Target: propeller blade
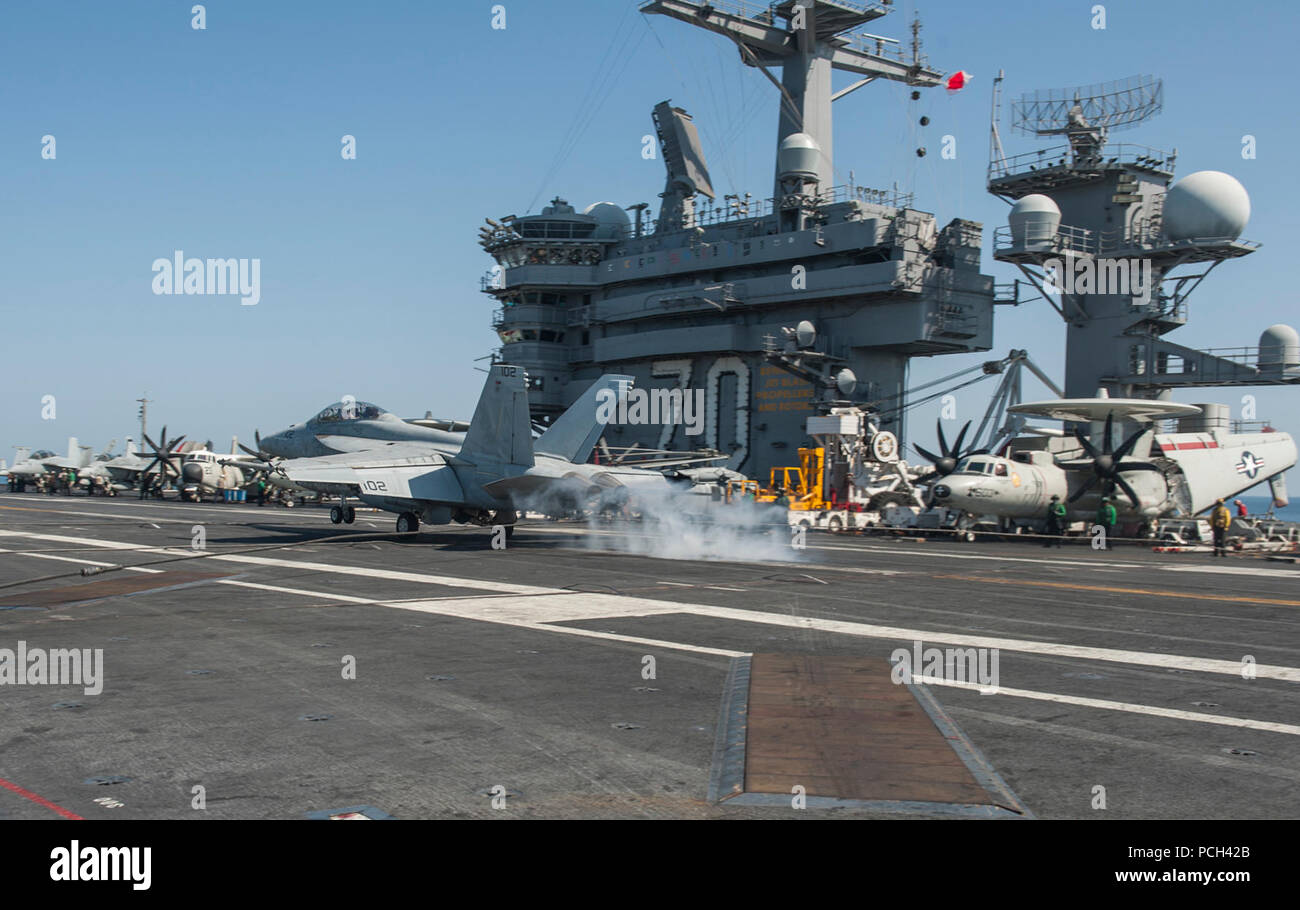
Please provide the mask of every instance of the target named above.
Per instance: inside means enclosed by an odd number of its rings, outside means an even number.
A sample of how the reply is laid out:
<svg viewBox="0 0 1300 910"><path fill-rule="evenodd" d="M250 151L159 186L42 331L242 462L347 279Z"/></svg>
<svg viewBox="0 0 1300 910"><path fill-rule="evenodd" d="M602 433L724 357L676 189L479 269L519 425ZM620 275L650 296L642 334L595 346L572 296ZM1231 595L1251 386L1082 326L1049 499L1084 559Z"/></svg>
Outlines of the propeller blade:
<svg viewBox="0 0 1300 910"><path fill-rule="evenodd" d="M1102 453L1109 455L1113 454L1112 445L1113 411L1109 411L1107 417L1105 427Z"/></svg>
<svg viewBox="0 0 1300 910"><path fill-rule="evenodd" d="M241 443L238 446L242 451L249 455L260 459L262 456L260 451L255 451Z"/></svg>
<svg viewBox="0 0 1300 910"><path fill-rule="evenodd" d="M939 457L928 451L928 450L917 444L913 444L913 447L924 457L934 463L938 461Z"/></svg>
<svg viewBox="0 0 1300 910"><path fill-rule="evenodd" d="M1073 432L1076 439L1080 444L1089 458L1095 460L1100 454L1080 429L1076 427Z"/></svg>
<svg viewBox="0 0 1300 910"><path fill-rule="evenodd" d="M1067 502L1074 502L1083 497L1092 487L1096 485L1097 479L1095 476L1090 479L1070 496L1068 497Z"/></svg>
<svg viewBox="0 0 1300 910"><path fill-rule="evenodd" d="M255 432L254 436L255 440L255 444L260 452L261 448L262 449L260 437L260 431L255 428Z"/></svg>
<svg viewBox="0 0 1300 910"><path fill-rule="evenodd" d="M1122 477L1116 476L1114 479L1115 484L1119 486L1128 497L1132 504L1134 509L1141 510L1141 503L1136 493L1133 489Z"/></svg>
<svg viewBox="0 0 1300 910"><path fill-rule="evenodd" d="M1142 436L1147 432L1145 428L1140 429L1123 442L1113 454L1117 462L1129 454Z"/></svg>
<svg viewBox="0 0 1300 910"><path fill-rule="evenodd" d="M967 421L963 426L954 444L952 452L950 454L954 457L960 457L962 452L962 446L965 438L970 427L970 421Z"/></svg>
<svg viewBox="0 0 1300 910"><path fill-rule="evenodd" d="M943 429L941 420L936 420L936 426L941 452L944 457L948 457L951 453L949 449Z"/></svg>
<svg viewBox="0 0 1300 910"><path fill-rule="evenodd" d="M156 451L160 448L147 434L142 434L146 442ZM163 438L165 439L165 435Z"/></svg>

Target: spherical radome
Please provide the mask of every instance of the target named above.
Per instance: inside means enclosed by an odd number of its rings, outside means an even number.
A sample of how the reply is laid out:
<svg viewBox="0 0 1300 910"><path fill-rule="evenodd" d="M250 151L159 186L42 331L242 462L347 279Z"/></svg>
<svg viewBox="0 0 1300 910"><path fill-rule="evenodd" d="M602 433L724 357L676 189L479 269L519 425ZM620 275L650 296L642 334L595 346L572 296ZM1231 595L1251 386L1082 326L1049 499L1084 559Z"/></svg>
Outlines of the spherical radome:
<svg viewBox="0 0 1300 910"><path fill-rule="evenodd" d="M806 133L799 132L788 135L781 143L778 155L778 166L781 176L815 177L821 152L820 146L812 136Z"/></svg>
<svg viewBox="0 0 1300 910"><path fill-rule="evenodd" d="M630 225L630 219L625 210L617 204L609 202L597 202L587 207L583 214L595 218L598 224L598 232L603 237L621 237L628 233Z"/></svg>
<svg viewBox="0 0 1300 910"><path fill-rule="evenodd" d="M1054 238L1060 226L1061 215L1058 205L1049 197L1042 194L1030 194L1016 201L1011 208L1008 218L1013 243L1018 245L1047 242Z"/></svg>
<svg viewBox="0 0 1300 910"><path fill-rule="evenodd" d="M1198 239L1237 239L1245 228L1250 216L1250 199L1243 185L1229 174L1217 171L1198 171L1174 183L1166 193L1163 209L1164 234L1172 241Z"/></svg>
<svg viewBox="0 0 1300 910"><path fill-rule="evenodd" d="M1259 345L1259 357L1258 362L1260 367L1273 366L1291 367L1300 366L1300 332L1287 324L1276 324L1266 329L1261 335Z"/></svg>

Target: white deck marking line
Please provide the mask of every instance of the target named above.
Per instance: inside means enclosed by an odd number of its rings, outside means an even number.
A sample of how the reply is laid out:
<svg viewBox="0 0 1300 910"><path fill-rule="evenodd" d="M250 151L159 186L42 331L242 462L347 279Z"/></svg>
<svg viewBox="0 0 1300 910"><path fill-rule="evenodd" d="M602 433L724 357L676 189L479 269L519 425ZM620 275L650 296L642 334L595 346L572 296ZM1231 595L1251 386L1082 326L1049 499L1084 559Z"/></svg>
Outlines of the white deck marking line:
<svg viewBox="0 0 1300 910"><path fill-rule="evenodd" d="M582 598L585 606L607 611L593 615L646 615L672 613L699 615L722 619L898 641L923 641L935 644L993 648L1008 651L1210 673L1240 677L1242 663L1235 661L1006 638L1000 638L810 617L798 617L780 613L596 593L575 593L570 591L367 568L245 556L212 556L211 559L360 576L404 580L538 596L537 601L557 601L553 606L573 604L572 598ZM136 549L133 544L1 530L0 535L80 543L112 549ZM1255 676L1300 683L1300 668L1258 664L1254 668ZM448 605L475 604L468 617L482 616L484 599L468 598L424 602ZM530 610L530 620L546 609ZM523 604L523 597L511 601Z"/></svg>
<svg viewBox="0 0 1300 910"><path fill-rule="evenodd" d="M1250 576L1279 577L1300 580L1300 571L1291 569L1237 566L1224 565L1219 567L1209 566L1191 566L1169 567L1164 570L1168 571L1194 573L1226 574Z"/></svg>
<svg viewBox="0 0 1300 910"><path fill-rule="evenodd" d="M702 587L709 590L716 590L734 592L747 593L750 589L745 589L729 587L709 585L701 586Z"/></svg>
<svg viewBox="0 0 1300 910"><path fill-rule="evenodd" d="M152 514L144 515L128 515L99 512L91 512L67 509L58 509L57 514L64 515L101 518L133 521L138 523L143 522L154 522L192 524L196 523L195 519L163 518ZM175 506L173 507L157 507L157 511L167 511L174 512L178 510L214 514L213 510L190 506ZM35 506L21 507L14 508L25 508L31 510L37 510ZM149 507L131 507L139 509ZM48 510L53 514L55 510Z"/></svg>
<svg viewBox="0 0 1300 910"><path fill-rule="evenodd" d="M928 557L938 559L958 559L1024 563L1078 566L1093 568L1101 566L1124 568L1146 568L1146 565L1139 563L1121 563L1060 559L1046 559L989 555L963 554L948 552L921 552L899 548L866 545L857 546L814 545L809 543L806 549L833 550L856 552L875 552L912 557Z"/></svg>
<svg viewBox="0 0 1300 910"><path fill-rule="evenodd" d="M660 584L673 586L686 587L694 587L694 585L690 583L681 583L661 580L656 583Z"/></svg>
<svg viewBox="0 0 1300 910"><path fill-rule="evenodd" d="M1222 715L1209 714L1083 697L1003 687L999 686L996 691L987 693L1015 697L1049 701L1080 706L1142 714L1180 720L1185 720L1295 735L1300 735L1300 726L1282 723L1245 719ZM941 681L926 679L925 685L940 685L979 691L983 688L979 684L954 681Z"/></svg>
<svg viewBox="0 0 1300 910"><path fill-rule="evenodd" d="M220 555L168 547L154 548L140 547L133 543L15 531L0 530L0 537L22 537L53 542L71 543L113 550L134 550L138 552L190 557L255 565L279 567L438 585L449 587L477 589L510 594L549 594L561 590L487 580L482 581L446 576L335 564L328 564L246 555Z"/></svg>
<svg viewBox="0 0 1300 910"><path fill-rule="evenodd" d="M304 589L298 589L237 580L226 579L215 582L220 584L247 588L279 593L322 597L343 602L367 605L381 603L371 599L333 593L315 592Z"/></svg>
<svg viewBox="0 0 1300 910"><path fill-rule="evenodd" d="M36 558L82 564L100 567L107 567L117 565L113 563L95 561L82 558L63 557L49 554L0 549L0 553L11 553ZM161 574L164 570L141 567L126 566L124 570L134 571L144 573Z"/></svg>

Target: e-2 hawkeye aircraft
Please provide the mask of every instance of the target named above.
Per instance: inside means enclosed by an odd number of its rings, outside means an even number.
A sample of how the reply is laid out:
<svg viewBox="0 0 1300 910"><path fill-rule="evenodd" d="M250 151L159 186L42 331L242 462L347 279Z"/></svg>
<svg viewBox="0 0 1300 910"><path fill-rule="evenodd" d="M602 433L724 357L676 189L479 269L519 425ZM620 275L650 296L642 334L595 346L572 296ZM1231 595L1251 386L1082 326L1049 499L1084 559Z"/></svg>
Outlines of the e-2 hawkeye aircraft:
<svg viewBox="0 0 1300 910"><path fill-rule="evenodd" d="M1122 522L1149 521L1166 516L1192 517L1208 509L1219 499L1229 499L1267 479L1276 501L1286 503L1285 471L1297 464L1297 447L1291 436L1283 432L1233 433L1218 429L1197 432L1155 433L1153 422L1201 414L1199 407L1166 401L1099 397L1026 403L1009 407L1007 412L1092 425L1094 440L1076 428L1073 433L1083 458L1061 457L1072 453L1041 450L1013 451L1009 457L980 453L962 457L949 473L936 477L931 493L935 504L975 515L994 515L1005 518L1043 518L1054 494L1066 502L1070 520L1087 519L1095 515L1101 496L1112 496ZM1116 446L1113 439L1116 418L1138 428Z"/></svg>
<svg viewBox="0 0 1300 910"><path fill-rule="evenodd" d="M535 441L532 437L525 371L514 365L494 364L491 369L467 432L459 443L392 442L363 451L283 461L273 469L298 486L341 498L331 510L331 521L351 523L356 516L348 497L396 514L398 532L417 531L421 523L442 526L451 522L506 526L509 536L521 510L549 501L580 501L620 487L642 486L669 487L668 479L656 470L585 464L604 428L598 405L601 393L609 389L618 399L626 395L632 384L632 376L603 375Z"/></svg>

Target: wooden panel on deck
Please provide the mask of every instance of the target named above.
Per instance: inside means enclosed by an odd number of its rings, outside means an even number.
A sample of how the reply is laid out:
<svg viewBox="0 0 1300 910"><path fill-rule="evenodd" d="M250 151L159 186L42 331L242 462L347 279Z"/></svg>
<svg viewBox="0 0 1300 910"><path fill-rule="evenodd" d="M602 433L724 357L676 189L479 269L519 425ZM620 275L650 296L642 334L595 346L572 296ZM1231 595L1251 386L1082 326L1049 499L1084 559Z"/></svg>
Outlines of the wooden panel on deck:
<svg viewBox="0 0 1300 910"><path fill-rule="evenodd" d="M827 656L755 654L752 658L745 739L744 792L789 795L796 784L804 787L807 795L866 801L901 801L993 805L993 796L981 785L907 686L893 683L888 662L878 659Z"/></svg>
<svg viewBox="0 0 1300 910"><path fill-rule="evenodd" d="M188 571L168 571L154 574L132 575L116 574L99 580L19 594L14 594L0 598L0 609L19 607L49 608L160 589L170 588L230 577L230 573L204 573Z"/></svg>

